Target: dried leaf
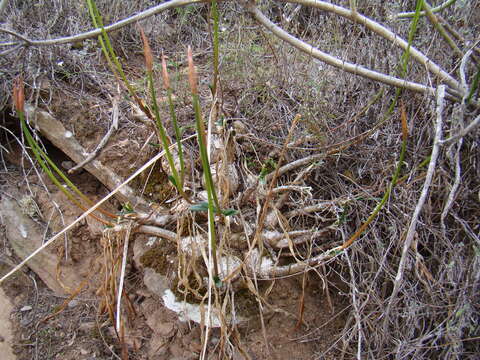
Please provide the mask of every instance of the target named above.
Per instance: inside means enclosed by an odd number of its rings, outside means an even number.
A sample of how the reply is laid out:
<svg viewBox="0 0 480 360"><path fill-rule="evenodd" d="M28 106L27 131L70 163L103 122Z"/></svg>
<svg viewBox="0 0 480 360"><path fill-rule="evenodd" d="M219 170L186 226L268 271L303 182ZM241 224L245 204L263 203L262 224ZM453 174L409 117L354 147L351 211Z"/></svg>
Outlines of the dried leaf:
<svg viewBox="0 0 480 360"><path fill-rule="evenodd" d="M147 69L147 71L152 72L153 70L153 58L152 51L149 44L148 40L142 28L140 28L141 37L142 37L144 51L145 61Z"/></svg>
<svg viewBox="0 0 480 360"><path fill-rule="evenodd" d="M193 57L191 47L189 46L187 51L188 67L188 72L190 87L193 95L198 95L197 84L197 76L193 61Z"/></svg>

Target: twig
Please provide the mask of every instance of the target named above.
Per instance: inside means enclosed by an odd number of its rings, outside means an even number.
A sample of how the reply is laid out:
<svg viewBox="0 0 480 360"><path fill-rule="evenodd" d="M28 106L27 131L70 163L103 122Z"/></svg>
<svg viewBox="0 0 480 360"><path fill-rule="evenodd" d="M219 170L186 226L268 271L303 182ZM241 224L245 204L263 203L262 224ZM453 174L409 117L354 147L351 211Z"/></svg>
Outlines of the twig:
<svg viewBox="0 0 480 360"><path fill-rule="evenodd" d="M131 222L127 225L125 234L123 252L122 260L122 264L119 282L118 289L117 299L116 320L116 328L118 333L122 332L121 331L121 301L123 292L125 273L126 266L129 241L133 224Z"/></svg>
<svg viewBox="0 0 480 360"><path fill-rule="evenodd" d="M13 36L21 40L27 44L28 45L32 45L32 41L26 37L12 30L7 29L3 28L0 28L0 32L3 32ZM7 46L11 44L10 43L6 43ZM4 44L0 44L4 46L6 45ZM1 12L1 8L0 10Z"/></svg>
<svg viewBox="0 0 480 360"><path fill-rule="evenodd" d="M465 69L469 58L472 54L473 52L473 48L472 48L466 52L462 57L462 58L459 69L461 85L467 93L468 95L468 87L465 73Z"/></svg>
<svg viewBox="0 0 480 360"><path fill-rule="evenodd" d="M439 20L433 12L433 10L426 0L423 0L423 6L427 15L428 18L433 25L444 39L447 43L459 57L463 57L464 54L449 35Z"/></svg>
<svg viewBox="0 0 480 360"><path fill-rule="evenodd" d="M264 203L261 208L257 223L257 226L255 234L254 243L256 242L262 231L264 226L267 215L268 210L270 206L270 202L273 195L273 190L277 180L281 174L280 175L281 164L284 159L286 154L287 146L293 134L293 131L301 117L300 115L296 115L292 122L286 139L285 140L284 145L279 156L277 166L271 177L268 181L270 181L269 187L266 194Z"/></svg>
<svg viewBox="0 0 480 360"><path fill-rule="evenodd" d="M351 73L357 75L393 86L403 88L417 92L433 95L435 90L431 87L397 78L377 72L356 64L344 61L320 50L291 35L268 19L257 7L250 5L248 8L255 19L269 30L276 36L303 52L330 65Z"/></svg>
<svg viewBox="0 0 480 360"><path fill-rule="evenodd" d="M461 179L461 159L460 154L464 139L460 138L457 145L456 151L454 156L455 166L455 179L448 196L447 201L442 212L440 220L441 226L444 233L446 239L446 230L445 219L453 205L457 191L460 185ZM452 158L450 162L453 162Z"/></svg>
<svg viewBox="0 0 480 360"><path fill-rule="evenodd" d="M344 17L363 25L380 36L400 47L404 50L408 50L411 56L418 62L424 66L452 88L456 90L460 90L458 82L439 66L417 49L387 28L376 22L362 15L357 12L354 16L351 10L323 1L317 0L282 0L289 2L298 3L303 5L310 6ZM338 65L331 64L347 71L395 86L407 88L416 91L426 92L434 96L435 92L430 87L420 84L406 82L405 80L396 78L370 70L364 68L358 65L347 63L325 54L336 61ZM371 72L375 77L365 76L369 73L362 74L361 71ZM413 89L406 85L404 87L403 83L412 84ZM375 79L379 75L383 80ZM350 65L351 69L347 68L346 64Z"/></svg>
<svg viewBox="0 0 480 360"><path fill-rule="evenodd" d="M277 177L278 176L280 176L290 171L308 164L322 160L326 157L326 155L322 153L318 153L313 155L291 162L279 168ZM265 180L270 182L272 178L273 179L275 173L271 173L266 176Z"/></svg>
<svg viewBox="0 0 480 360"><path fill-rule="evenodd" d="M105 27L104 30L108 32L114 31L133 23L140 21L169 9L194 4L205 2L205 0L171 0L153 7L127 18ZM72 43L92 38L95 38L102 34L102 29L98 28L87 32L75 35L60 38L41 40L35 40L29 39L22 35L17 34L13 35L19 37L29 45L32 46L42 46Z"/></svg>
<svg viewBox="0 0 480 360"><path fill-rule="evenodd" d="M98 156L98 154L103 148L106 145L114 131L118 130L118 122L119 112L118 101L118 97L113 99L112 104L113 109L112 110L112 124L109 129L105 135L101 140L93 152L92 152L82 161L75 166L68 170L68 173L71 174L80 169Z"/></svg>
<svg viewBox="0 0 480 360"><path fill-rule="evenodd" d="M389 316L395 300L399 292L401 287L407 259L408 257L408 252L410 248L416 231L416 227L420 213L426 200L433 177L435 170L440 150L440 142L442 135L442 127L443 123L442 116L444 105L445 89L445 85L439 85L437 92L436 123L435 128L435 134L431 158L423 188L412 217L403 246L402 254L400 259L396 276L394 282L394 287L384 315L383 332L387 334Z"/></svg>
<svg viewBox="0 0 480 360"><path fill-rule="evenodd" d="M362 352L362 348L363 332L361 321L360 310L357 300L357 296L358 290L355 283L355 275L353 271L353 267L348 253L349 249L346 249L344 253L345 257L346 257L350 273L351 280L350 282L352 298L352 301L356 323L358 329L357 344L357 359L361 359Z"/></svg>
<svg viewBox="0 0 480 360"><path fill-rule="evenodd" d="M176 242L177 238L177 234L168 230L163 229L156 226L146 225L142 225L135 229L135 232L148 234L151 235L169 240L173 242Z"/></svg>
<svg viewBox="0 0 480 360"><path fill-rule="evenodd" d="M0 56L5 56L11 53L16 51L22 47L24 45L20 44L16 44L17 45L12 48L8 49L1 52L0 51ZM16 45L15 44L11 44L14 45ZM1 43L0 45L2 45Z"/></svg>
<svg viewBox="0 0 480 360"><path fill-rule="evenodd" d="M443 140L438 143L441 145L448 145L464 137L471 132L477 128L480 124L480 115L479 115L467 126L463 129L461 130L455 135L447 139Z"/></svg>
<svg viewBox="0 0 480 360"><path fill-rule="evenodd" d="M319 211L324 211L330 208L335 207L335 205L340 204L343 202L347 202L349 200L344 200L340 201L336 200L337 201L323 201L319 203L301 208L293 210L285 214L285 217L289 218L301 215Z"/></svg>
<svg viewBox="0 0 480 360"><path fill-rule="evenodd" d="M438 12L446 8L456 2L456 0L448 0L446 1L440 5L431 9L431 12ZM403 13L399 13L393 17L400 19L401 18L409 18L415 16L415 12L405 12ZM426 12L421 10L420 15L421 16L425 16Z"/></svg>

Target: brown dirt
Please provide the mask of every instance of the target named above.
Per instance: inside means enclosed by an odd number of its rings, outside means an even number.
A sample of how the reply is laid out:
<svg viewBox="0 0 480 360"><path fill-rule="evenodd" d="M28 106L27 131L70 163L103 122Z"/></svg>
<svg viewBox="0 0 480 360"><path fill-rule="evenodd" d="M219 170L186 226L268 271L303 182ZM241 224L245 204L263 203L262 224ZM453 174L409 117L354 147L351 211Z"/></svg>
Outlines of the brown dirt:
<svg viewBox="0 0 480 360"><path fill-rule="evenodd" d="M13 304L13 310L10 317L14 331L13 350L17 360L36 359L73 359L112 358L112 351L121 354L120 343L107 315L99 310L101 297L97 291L102 282L98 275L102 264L101 226L96 221L89 219L78 224L68 234L68 258L64 260L65 246L61 240L48 250L57 256L61 274L73 272L88 280L88 284L69 304L66 295L54 293L43 284L36 274L25 268L3 286ZM252 359L311 359L329 347L344 325L345 316L334 316L344 308L346 303L336 288L323 289L318 286L324 282L311 274L303 292L300 278L289 278L261 284L260 288L269 290L268 301L270 305L263 307L263 330L257 302L252 300L243 307L251 319L231 332L236 335L232 340L236 347L231 356L236 359L244 358L241 349ZM126 288L135 312L130 313L125 331L125 342L131 359L197 359L201 350L201 331L197 324L180 322L175 313L165 308L158 297L147 290L142 282L142 269L130 263L127 269ZM124 177L151 155L151 149L140 150L149 136L145 125L120 129L99 158L114 165L113 169ZM47 234L54 234L81 214L81 210L77 208L43 176L49 194L35 175L28 175L29 184L34 190L34 199L41 213L35 220L46 227ZM90 149L100 137L98 129L89 128L89 119L82 115L64 118L66 126L76 131L85 148ZM17 200L28 191L23 182L17 163L11 165L2 183L2 195L16 193ZM84 193L95 200L105 195L108 191L84 170L70 177ZM18 262L2 232L2 256L10 265ZM222 338L218 330L213 330L208 347L213 354L218 350ZM49 147L50 154L57 164L69 159L54 147ZM113 212L118 211L119 204L113 201L107 208ZM11 266L3 265L4 274ZM66 289L67 294L74 290L73 286ZM51 316L62 308L66 307L59 314ZM135 132L135 141L130 140ZM62 212L60 217L56 207ZM69 112L75 113L75 107Z"/></svg>

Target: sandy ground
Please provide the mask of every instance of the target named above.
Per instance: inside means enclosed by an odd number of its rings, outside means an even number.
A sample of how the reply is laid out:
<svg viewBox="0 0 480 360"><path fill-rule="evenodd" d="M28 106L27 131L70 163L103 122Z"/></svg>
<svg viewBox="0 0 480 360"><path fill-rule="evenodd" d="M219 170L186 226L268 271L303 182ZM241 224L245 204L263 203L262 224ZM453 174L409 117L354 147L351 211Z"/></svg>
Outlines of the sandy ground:
<svg viewBox="0 0 480 360"><path fill-rule="evenodd" d="M16 358L12 351L12 341L13 343L12 326L10 320L10 315L13 309L13 307L10 301L4 292L2 288L0 288L0 352L2 360L15 360Z"/></svg>

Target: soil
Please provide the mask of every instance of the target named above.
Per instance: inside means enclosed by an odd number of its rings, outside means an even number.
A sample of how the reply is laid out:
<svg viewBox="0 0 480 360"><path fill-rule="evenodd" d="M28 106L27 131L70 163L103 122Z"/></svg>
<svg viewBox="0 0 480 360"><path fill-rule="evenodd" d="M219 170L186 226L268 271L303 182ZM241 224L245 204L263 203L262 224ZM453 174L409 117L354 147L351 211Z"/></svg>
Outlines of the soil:
<svg viewBox="0 0 480 360"><path fill-rule="evenodd" d="M179 321L177 314L166 308L158 295L151 292L142 281L145 267L132 261L127 266L126 289L131 305L123 336L126 349L122 347L102 301L102 263L104 258L102 240L103 225L88 217L68 232L65 242L59 241L45 251L57 259L56 275L65 280L52 290L43 283L36 273L25 267L2 286L5 294L0 297L6 303L11 302L13 308L1 307L10 321L3 324L1 346L12 351L12 359L109 359L127 353L130 359L197 359L202 351L202 330L197 323ZM261 317L258 303L254 297L241 305L243 313L248 314L248 320L231 329L229 357L236 359L312 359L319 356L333 345L337 334L344 328L346 316L343 312L347 303L342 295L341 282L330 277L319 278L316 274L260 283L259 288L268 291L267 303L262 305ZM9 155L7 172L2 175L1 196L13 199L18 203L20 199L31 197L36 211L26 213L37 225L41 226L47 239L83 213L43 175L39 178L24 161L23 164L29 175L25 176L21 169L19 147L11 147L17 153ZM109 142L99 159L113 165L113 169L124 178L151 156L152 150L144 147L149 133L145 124L132 127L121 128ZM90 150L100 138L99 132L90 130L87 116L63 117L65 127L76 131L77 136L84 147ZM85 170L72 175L71 179L91 200L97 200L107 194L107 189ZM1 240L2 276L19 261L6 236L5 223L2 222ZM208 347L212 359L224 357L219 355L218 347L228 347L219 329L211 329ZM70 160L67 156L44 140L51 157L58 165ZM115 213L122 207L114 200L107 204L108 210ZM77 276L77 281L68 284L69 274ZM141 178L145 189L149 189L148 179ZM138 235L135 241L147 241L145 236ZM135 141L131 141L131 133L135 132ZM10 323L12 336L8 336Z"/></svg>

